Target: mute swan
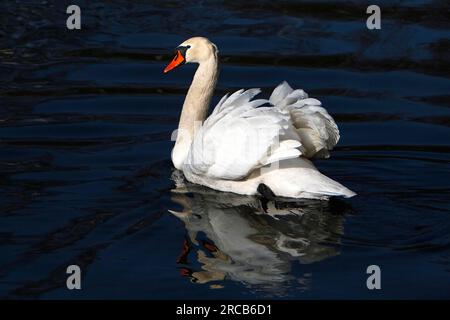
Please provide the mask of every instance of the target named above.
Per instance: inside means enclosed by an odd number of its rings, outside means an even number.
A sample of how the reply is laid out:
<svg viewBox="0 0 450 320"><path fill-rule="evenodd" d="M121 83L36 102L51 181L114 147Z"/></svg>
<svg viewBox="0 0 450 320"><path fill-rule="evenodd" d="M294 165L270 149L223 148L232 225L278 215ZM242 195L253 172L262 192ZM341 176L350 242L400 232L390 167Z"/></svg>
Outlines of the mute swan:
<svg viewBox="0 0 450 320"><path fill-rule="evenodd" d="M215 44L203 37L193 37L180 44L176 49L175 56L164 70L164 74L185 63L199 63L183 105L175 145L172 151L172 161L175 167L183 172L188 181L222 191L246 195L262 194L266 196L297 198L327 199L331 196L353 197L355 193L333 180L320 173L308 158L317 157L326 158L339 139L339 131L333 119L317 99L311 98L301 89L293 90L285 81L276 87L268 100L261 99L251 100L261 89L239 90L230 95L225 95L216 106L210 116L206 119L208 109L217 81L219 72L218 59L218 50Z"/></svg>

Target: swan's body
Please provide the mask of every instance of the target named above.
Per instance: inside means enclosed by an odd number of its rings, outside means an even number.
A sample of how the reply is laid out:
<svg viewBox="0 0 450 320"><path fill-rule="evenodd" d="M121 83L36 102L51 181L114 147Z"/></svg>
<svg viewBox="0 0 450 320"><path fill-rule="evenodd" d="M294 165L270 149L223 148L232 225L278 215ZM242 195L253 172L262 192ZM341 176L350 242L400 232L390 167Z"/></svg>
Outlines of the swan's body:
<svg viewBox="0 0 450 320"><path fill-rule="evenodd" d="M172 154L172 160L175 167L183 172L187 180L218 190L248 195L258 194L263 186L276 196L294 198L327 198L331 196L352 197L355 193L333 180L320 173L308 158L329 156L328 150L332 149L339 140L339 131L334 121L318 100L311 98L302 90L294 90L285 82L276 87L269 100L260 99L252 100L260 91L259 89L240 90L229 96L224 96L206 120L206 114L218 79L218 52L216 46L206 38L196 37L183 42L178 48L177 55L164 71L166 72L185 62L194 62L199 64L183 105L176 141Z"/></svg>

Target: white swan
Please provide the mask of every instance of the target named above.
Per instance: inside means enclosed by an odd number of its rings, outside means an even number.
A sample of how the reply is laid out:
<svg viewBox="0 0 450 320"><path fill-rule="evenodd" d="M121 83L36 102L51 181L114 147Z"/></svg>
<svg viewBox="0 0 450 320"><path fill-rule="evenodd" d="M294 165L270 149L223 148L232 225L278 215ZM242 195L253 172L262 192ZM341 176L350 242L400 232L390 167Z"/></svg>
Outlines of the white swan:
<svg viewBox="0 0 450 320"><path fill-rule="evenodd" d="M339 140L339 131L334 121L317 99L311 98L301 89L293 90L285 81L276 87L268 100L260 99L252 100L260 91L259 89L239 90L229 96L225 95L217 105L210 116L206 119L208 109L217 81L219 71L217 46L204 37L194 37L183 42L177 47L175 56L164 70L165 73L185 63L198 63L199 65L185 99L182 110L175 145L172 152L172 160L175 167L183 172L188 181L222 191L248 195L262 194L293 198L304 198L327 199L331 196L353 197L355 193L333 180L320 173L308 158L329 156L328 150L332 149Z"/></svg>

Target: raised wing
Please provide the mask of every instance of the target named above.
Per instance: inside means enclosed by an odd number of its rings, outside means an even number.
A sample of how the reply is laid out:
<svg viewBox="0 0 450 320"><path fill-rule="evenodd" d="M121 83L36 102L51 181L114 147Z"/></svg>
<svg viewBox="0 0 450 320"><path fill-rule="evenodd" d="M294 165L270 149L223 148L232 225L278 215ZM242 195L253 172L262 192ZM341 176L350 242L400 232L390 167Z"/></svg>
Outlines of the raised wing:
<svg viewBox="0 0 450 320"><path fill-rule="evenodd" d="M312 98L308 98L308 95L302 89L293 90L287 82L283 82L275 88L269 100L277 108L290 113L292 123L300 137L301 143L305 149L303 156L309 158L313 157L320 158L329 158L329 152L337 143L340 137L339 130L334 120L322 106L319 100Z"/></svg>
<svg viewBox="0 0 450 320"><path fill-rule="evenodd" d="M229 96L224 96L200 129L196 133L185 165L186 169L196 174L218 179L238 180L247 176L255 169L276 161L298 157L303 149L300 142L300 137L293 128L290 119L290 113L281 109L263 105L270 102L264 99L250 100L259 93L261 89L250 89L246 91L241 89Z"/></svg>

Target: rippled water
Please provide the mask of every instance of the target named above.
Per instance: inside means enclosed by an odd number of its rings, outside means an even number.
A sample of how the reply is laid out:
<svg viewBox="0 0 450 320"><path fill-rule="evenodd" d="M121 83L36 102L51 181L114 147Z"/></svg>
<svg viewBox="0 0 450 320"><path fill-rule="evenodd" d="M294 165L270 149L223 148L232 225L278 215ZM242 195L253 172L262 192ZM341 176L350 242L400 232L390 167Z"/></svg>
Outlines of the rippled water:
<svg viewBox="0 0 450 320"><path fill-rule="evenodd" d="M424 298L450 298L449 132L450 7L447 1L377 1L382 10L382 30L369 32L365 26L367 4L362 1L307 2L287 1L199 1L194 4L184 1L76 1L82 8L82 31L69 32L65 27L67 1L10 1L0 3L0 298ZM176 127L181 106L195 66L186 66L166 76L161 73L175 46L192 35L209 36L220 48L222 67L215 102L225 93L244 87L261 87L266 97L282 79L320 99L339 124L342 139L329 160L315 162L324 173L359 193L357 197L345 201L280 203L222 193L179 182L170 161L171 133ZM78 264L83 269L82 291L65 290L67 265ZM382 291L369 291L366 287L366 266L378 264L382 271Z"/></svg>

